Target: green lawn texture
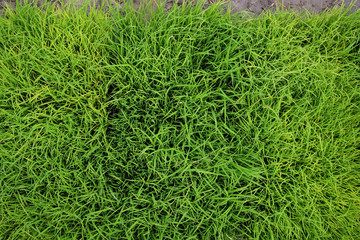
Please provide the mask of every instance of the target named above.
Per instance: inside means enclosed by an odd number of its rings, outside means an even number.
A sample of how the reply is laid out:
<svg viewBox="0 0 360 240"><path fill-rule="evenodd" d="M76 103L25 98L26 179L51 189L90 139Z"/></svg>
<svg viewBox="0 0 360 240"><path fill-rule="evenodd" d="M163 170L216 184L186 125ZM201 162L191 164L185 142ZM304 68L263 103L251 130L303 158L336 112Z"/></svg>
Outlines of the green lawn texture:
<svg viewBox="0 0 360 240"><path fill-rule="evenodd" d="M84 7L77 10L68 8L58 9L49 5L40 8L27 4L6 11L0 21L0 239L360 239L360 11L348 15L349 9L333 9L321 14L285 12L264 12L258 18L219 13L220 5L215 4L203 12L201 4L192 8L185 5L166 12L161 9L151 14L149 22L146 9L136 12L128 8L122 15Z"/></svg>

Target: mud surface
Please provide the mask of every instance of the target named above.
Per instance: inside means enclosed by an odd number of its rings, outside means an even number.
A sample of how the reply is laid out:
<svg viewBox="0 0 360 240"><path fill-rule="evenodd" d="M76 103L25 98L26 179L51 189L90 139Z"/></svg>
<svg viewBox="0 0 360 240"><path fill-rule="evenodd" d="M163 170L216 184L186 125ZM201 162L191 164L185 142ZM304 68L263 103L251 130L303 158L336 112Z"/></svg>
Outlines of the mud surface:
<svg viewBox="0 0 360 240"><path fill-rule="evenodd" d="M321 12L329 8L343 4L348 7L352 0L227 0L231 2L231 6L232 12L247 11L253 13L258 14L265 10L274 10L278 9L304 11L305 10L312 12ZM96 6L100 6L103 4L107 6L111 5L117 7L119 10L124 5L124 1L128 0L93 0L93 4ZM166 1L166 9L171 8L175 4L180 5L192 0L154 0L153 8L156 8L156 1ZM70 1L74 1L76 5L80 6L80 5L84 4L85 0L49 0L60 7L66 3ZM0 14L6 6L15 6L15 0L0 0ZM142 2L152 0L133 0L133 5L136 10ZM360 1L358 1L352 9L352 12L360 8ZM206 7L219 0L207 0L205 7ZM45 0L40 0L37 2L33 0L34 4L38 5L40 6Z"/></svg>
<svg viewBox="0 0 360 240"><path fill-rule="evenodd" d="M328 8L331 8L337 5L340 6L344 1L345 6L349 6L352 0L343 0L345 1L337 0L281 0L283 1L275 0L234 0L231 4L233 11L242 11L246 10L255 13L259 13L270 8L274 9L283 7L286 10L292 10L292 9L300 11L307 10L313 12L321 12ZM354 11L360 7L359 1L353 11Z"/></svg>

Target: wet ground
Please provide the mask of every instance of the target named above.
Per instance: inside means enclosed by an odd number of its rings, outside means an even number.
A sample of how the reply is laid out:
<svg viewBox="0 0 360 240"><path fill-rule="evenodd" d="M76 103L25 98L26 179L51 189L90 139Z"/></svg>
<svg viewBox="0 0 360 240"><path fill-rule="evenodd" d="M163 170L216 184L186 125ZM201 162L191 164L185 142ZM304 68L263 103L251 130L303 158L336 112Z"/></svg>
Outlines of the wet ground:
<svg viewBox="0 0 360 240"><path fill-rule="evenodd" d="M256 14L260 13L265 10L271 9L275 10L281 8L288 10L292 10L292 9L300 11L307 10L313 12L319 12L323 11L328 8L331 8L337 5L341 5L343 2L346 7L350 4L352 0L228 0L231 2L231 6L232 12L245 11L251 12ZM102 4L116 6L120 9L123 5L125 0L92 0L98 6ZM166 8L171 8L171 6L177 2L178 6L187 2L191 0L166 0ZM15 0L0 0L0 12L7 5L11 6L15 6ZM60 6L62 6L64 2L73 1L78 5L82 5L86 0L64 0L62 1L50 0ZM138 8L141 2L151 0L133 0L134 8ZM354 5L353 11L354 11L360 8L360 0ZM207 0L206 7L216 1L220 0ZM40 3L37 3L39 6L44 0L40 0ZM157 1L163 1L161 0L154 0ZM153 4L155 7L156 3Z"/></svg>
<svg viewBox="0 0 360 240"><path fill-rule="evenodd" d="M240 11L247 10L254 13L259 13L264 10L271 8L275 9L283 6L285 10L289 10L293 9L298 10L308 10L314 12L319 12L323 11L327 8L331 8L337 5L341 5L343 1L339 0L281 0L240 0L234 0L231 4L233 11ZM345 0L344 3L347 7L351 2L351 0ZM360 7L360 1L354 9L354 10Z"/></svg>

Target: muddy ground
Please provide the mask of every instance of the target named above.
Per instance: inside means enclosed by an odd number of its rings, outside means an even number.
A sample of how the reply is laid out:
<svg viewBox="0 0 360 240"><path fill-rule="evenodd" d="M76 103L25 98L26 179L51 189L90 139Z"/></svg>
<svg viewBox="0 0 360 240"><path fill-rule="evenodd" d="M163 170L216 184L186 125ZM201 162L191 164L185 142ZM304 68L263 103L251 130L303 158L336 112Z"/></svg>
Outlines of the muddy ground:
<svg viewBox="0 0 360 240"><path fill-rule="evenodd" d="M231 1L231 6L232 12L245 11L257 14L261 13L262 11L270 9L275 10L281 8L286 10L290 10L294 9L299 11L308 10L312 12L321 12L328 8L331 8L337 5L341 5L343 2L346 7L350 4L352 0L228 0ZM126 0L93 0L93 3L98 6L102 4L117 6L120 10ZM157 1L166 1L166 8L171 8L171 6L177 2L178 5L184 4L186 2L192 0L154 0ZM82 5L86 0L50 0L59 6L63 6L65 2L74 1L78 5ZM6 6L15 6L15 0L0 0L0 12L3 11ZM134 8L138 8L141 2L148 1L152 0L133 0ZM360 0L355 5L352 11L354 11L360 8ZM215 1L220 1L218 0L207 0L205 7L211 4ZM42 5L40 4L46 0L39 0L40 3L37 3L37 5ZM156 7L156 2L152 4ZM29 0L34 2L37 0Z"/></svg>
<svg viewBox="0 0 360 240"><path fill-rule="evenodd" d="M331 8L337 5L341 5L343 1L347 7L351 2L351 0L343 0L345 1L339 0L234 0L231 4L233 11L241 11L246 10L255 13L259 13L270 8L274 9L279 8L283 6L285 10L308 10L314 12L322 12L327 8ZM359 1L353 11L360 7L360 1Z"/></svg>

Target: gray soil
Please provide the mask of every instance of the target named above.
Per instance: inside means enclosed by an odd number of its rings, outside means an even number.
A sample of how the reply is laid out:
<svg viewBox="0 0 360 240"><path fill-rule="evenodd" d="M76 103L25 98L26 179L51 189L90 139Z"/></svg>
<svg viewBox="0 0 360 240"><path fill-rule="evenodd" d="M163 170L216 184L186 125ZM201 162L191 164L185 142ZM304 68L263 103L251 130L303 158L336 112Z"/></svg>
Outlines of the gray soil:
<svg viewBox="0 0 360 240"><path fill-rule="evenodd" d="M232 8L236 11L241 11L246 10L255 13L259 13L270 8L274 9L284 7L285 10L296 10L300 11L307 10L313 12L321 12L327 9L327 8L331 8L335 6L340 6L344 1L344 5L348 7L352 0L343 0L345 1L337 0L279 0L234 0L231 4ZM353 10L354 11L360 7L360 2L358 2Z"/></svg>
<svg viewBox="0 0 360 240"><path fill-rule="evenodd" d="M321 12L327 9L332 8L335 6L339 6L343 3L346 8L353 0L227 0L231 2L231 6L232 12L247 11L251 13L259 14L263 11L268 10L274 10L278 9L302 11L306 10L312 12ZM127 0L92 0L93 4L99 6L103 3L107 6L111 5L117 7L119 10L124 5L124 1L129 1ZM192 0L153 0L155 3L152 3L154 7L156 6L156 1L166 1L166 9L170 8L176 3L180 5ZM70 1L74 1L76 5L82 5L86 0L49 0L60 6L61 6ZM0 14L6 6L15 7L15 0L0 0ZM133 0L133 5L136 10L142 2L151 0ZM360 1L358 1L352 9L352 12L360 8ZM207 0L205 7L206 7L219 0ZM36 4L40 6L42 2L47 0L40 0ZM34 2L36 0L31 0Z"/></svg>

